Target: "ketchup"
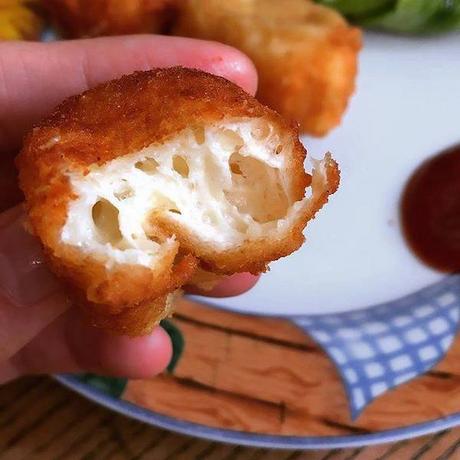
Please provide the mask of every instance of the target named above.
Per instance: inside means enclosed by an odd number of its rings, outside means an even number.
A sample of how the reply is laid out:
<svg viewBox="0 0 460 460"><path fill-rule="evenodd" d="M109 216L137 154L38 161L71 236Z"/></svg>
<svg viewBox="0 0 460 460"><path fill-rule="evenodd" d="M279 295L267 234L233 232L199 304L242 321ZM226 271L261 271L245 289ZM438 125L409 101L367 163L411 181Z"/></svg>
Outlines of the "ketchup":
<svg viewBox="0 0 460 460"><path fill-rule="evenodd" d="M401 200L401 223L404 235L409 246L418 258L432 268L446 272L460 272L460 144L446 150L424 162L413 174L406 185Z"/></svg>

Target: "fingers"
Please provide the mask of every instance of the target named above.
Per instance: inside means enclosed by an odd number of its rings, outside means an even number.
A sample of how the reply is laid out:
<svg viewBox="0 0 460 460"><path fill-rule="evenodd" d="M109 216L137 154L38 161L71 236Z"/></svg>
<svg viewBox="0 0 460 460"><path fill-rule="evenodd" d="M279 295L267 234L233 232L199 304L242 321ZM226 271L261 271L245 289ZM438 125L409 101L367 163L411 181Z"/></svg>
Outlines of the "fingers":
<svg viewBox="0 0 460 460"><path fill-rule="evenodd" d="M134 378L148 378L162 371L170 361L172 350L170 339L163 329L157 328L149 336L134 338L115 336L87 325L73 308L68 309L69 303L57 280L50 274L42 262L41 250L35 239L24 230L22 209L18 207L0 215L0 383L25 374L41 373L90 372ZM227 278L212 290L203 294L219 297L237 295L251 288L257 281L258 277L250 274L238 274Z"/></svg>
<svg viewBox="0 0 460 460"><path fill-rule="evenodd" d="M0 215L0 363L4 362L13 355L49 324L62 314L68 308L69 303L58 282L42 263L40 247L36 240L25 231L23 225L23 215L20 208L15 208Z"/></svg>
<svg viewBox="0 0 460 460"><path fill-rule="evenodd" d="M131 338L112 335L99 329L87 325L80 317L79 312L74 309L70 309L45 329L13 357L0 373L0 379L5 381L26 374L95 372L95 373L133 378L150 378L164 370L170 361L172 353L172 346L168 334L160 327L155 328L151 334L143 337Z"/></svg>
<svg viewBox="0 0 460 460"><path fill-rule="evenodd" d="M148 336L134 338L115 336L102 330L91 327L82 320L78 311L72 308L48 326L41 333L25 346L0 369L0 383L26 374L91 372L107 375L121 376L131 378L150 378L164 370L170 361L172 353L172 345L168 335L162 328L158 327ZM224 297L238 295L254 286L260 276L246 273L229 276L211 291L203 291L195 290L193 293L217 297Z"/></svg>
<svg viewBox="0 0 460 460"><path fill-rule="evenodd" d="M192 286L188 286L186 290L188 293L212 297L230 297L239 295L251 289L257 282L261 275L255 275L248 273L239 273L234 275L226 277L217 285L210 290L202 290Z"/></svg>
<svg viewBox="0 0 460 460"><path fill-rule="evenodd" d="M21 207L16 207L0 215L0 363L4 362L11 357L64 312L69 308L69 302L65 293L59 283L49 271L44 263L40 245L24 228L24 217ZM244 273L228 277L212 290L207 292L194 291L198 293L210 296L223 297L237 295L249 289L257 282L258 276ZM125 338L111 338L112 342L130 340ZM96 331L97 337L101 331Z"/></svg>
<svg viewBox="0 0 460 460"><path fill-rule="evenodd" d="M165 331L158 327L151 335L132 339L127 337L114 336L85 324L74 309L64 312L69 306L67 299L59 284L42 263L40 247L34 238L24 231L23 224L23 215L20 208L15 208L0 215L0 383L25 374L37 373L78 372L89 371L112 375L128 376L134 378L145 378L153 376L164 369L170 361L172 350L169 338Z"/></svg>
<svg viewBox="0 0 460 460"><path fill-rule="evenodd" d="M27 374L92 372L107 375L121 376L131 378L149 378L163 371L170 361L172 353L172 346L168 335L160 326L147 336L134 338L115 336L102 330L91 327L82 320L78 311L71 308L48 326L36 337L26 345L0 369L0 383ZM198 294L219 297L238 295L254 286L259 276L244 273L228 277L211 291L205 292L194 290Z"/></svg>
<svg viewBox="0 0 460 460"><path fill-rule="evenodd" d="M69 309L68 300L60 285L43 264L40 246L35 239L24 230L22 209L17 207L0 215L0 364L0 383L23 374L36 373L75 372L89 371L135 378L148 378L163 370L169 362L171 355L171 345L168 335L158 327L150 336L133 338L114 336L85 324L73 308ZM249 274L238 274L228 278L206 294L218 297L236 295L247 290L254 285L259 277Z"/></svg>
<svg viewBox="0 0 460 460"><path fill-rule="evenodd" d="M156 67L165 67L179 65L201 69L224 77L233 81L248 91L254 93L257 79L253 65L247 57L237 50L222 44L178 37L169 37L149 35L109 37L86 40L65 41L50 43L0 43L0 150L14 151L18 149L23 135L42 117L47 114L60 102L67 97L81 92L97 84L137 70L146 70Z"/></svg>

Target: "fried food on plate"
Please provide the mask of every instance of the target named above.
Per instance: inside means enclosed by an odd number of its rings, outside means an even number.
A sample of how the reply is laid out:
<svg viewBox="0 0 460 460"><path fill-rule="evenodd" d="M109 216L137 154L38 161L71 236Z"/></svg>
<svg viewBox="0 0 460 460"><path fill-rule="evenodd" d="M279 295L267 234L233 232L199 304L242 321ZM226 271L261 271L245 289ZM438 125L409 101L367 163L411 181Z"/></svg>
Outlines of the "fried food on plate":
<svg viewBox="0 0 460 460"><path fill-rule="evenodd" d="M0 0L0 40L35 40L39 39L43 26L43 21L34 9L37 7L37 0Z"/></svg>
<svg viewBox="0 0 460 460"><path fill-rule="evenodd" d="M184 0L174 34L219 41L233 46L245 52L254 62L259 74L259 84L258 99L283 115L299 122L302 131L314 135L323 135L339 123L355 87L358 53L361 46L361 33L357 28L351 27L336 11L306 0L236 0L225 2L218 0Z"/></svg>
<svg viewBox="0 0 460 460"><path fill-rule="evenodd" d="M161 33L165 32L173 19L177 0L42 0L53 21L64 36L69 38L92 37L110 35L149 33Z"/></svg>
<svg viewBox="0 0 460 460"><path fill-rule="evenodd" d="M68 284L77 303L83 307L93 324L127 335L142 335L170 313L172 297L177 289L190 281L199 268L218 274L265 271L269 262L289 254L301 246L303 229L338 186L339 176L337 165L328 154L323 161L313 161L312 175L304 171L305 151L298 138L297 129L231 82L203 72L180 67L136 73L107 83L67 100L29 134L17 161L31 228L41 241L52 270Z"/></svg>

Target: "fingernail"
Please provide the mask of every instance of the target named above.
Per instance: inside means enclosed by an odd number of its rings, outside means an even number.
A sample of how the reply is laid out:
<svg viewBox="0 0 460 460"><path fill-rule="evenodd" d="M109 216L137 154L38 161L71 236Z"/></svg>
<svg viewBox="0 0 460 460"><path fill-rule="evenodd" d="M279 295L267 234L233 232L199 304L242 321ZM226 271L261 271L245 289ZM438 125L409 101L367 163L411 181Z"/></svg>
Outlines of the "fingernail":
<svg viewBox="0 0 460 460"><path fill-rule="evenodd" d="M58 281L49 271L44 263L40 246L36 239L24 229L24 215L20 206L0 214L0 293L11 303L19 307L23 307L36 304L59 289Z"/></svg>

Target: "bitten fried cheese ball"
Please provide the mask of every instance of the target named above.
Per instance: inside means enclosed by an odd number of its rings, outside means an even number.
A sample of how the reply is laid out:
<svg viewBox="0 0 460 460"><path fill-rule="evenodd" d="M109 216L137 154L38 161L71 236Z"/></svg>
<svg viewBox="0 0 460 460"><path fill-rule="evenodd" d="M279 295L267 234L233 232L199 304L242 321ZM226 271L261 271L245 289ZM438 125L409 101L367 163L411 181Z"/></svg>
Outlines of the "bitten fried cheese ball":
<svg viewBox="0 0 460 460"><path fill-rule="evenodd" d="M63 36L70 38L92 37L112 35L151 33L162 33L166 32L174 17L177 0L42 0L43 5L50 15L53 22L58 28Z"/></svg>
<svg viewBox="0 0 460 460"><path fill-rule="evenodd" d="M304 227L338 187L339 169L328 153L322 161L315 161L311 175L304 171L305 151L298 138L297 129L230 81L199 71L177 67L136 73L104 84L67 100L29 134L17 160L21 186L25 194L30 229L41 240L46 258L55 274L66 282L74 299L84 310L92 323L121 334L138 335L148 333L161 319L170 314L174 294L183 284L193 282L193 275L203 270L222 275L244 272L260 273L266 270L269 262L289 254L302 245Z"/></svg>
<svg viewBox="0 0 460 460"><path fill-rule="evenodd" d="M218 0L182 0L180 15L173 34L222 42L240 49L252 59L258 71L259 79L258 99L284 116L299 122L302 132L318 136L323 135L339 124L355 87L358 53L361 46L361 34L358 28L352 27L334 10L305 0L236 0L225 2Z"/></svg>

